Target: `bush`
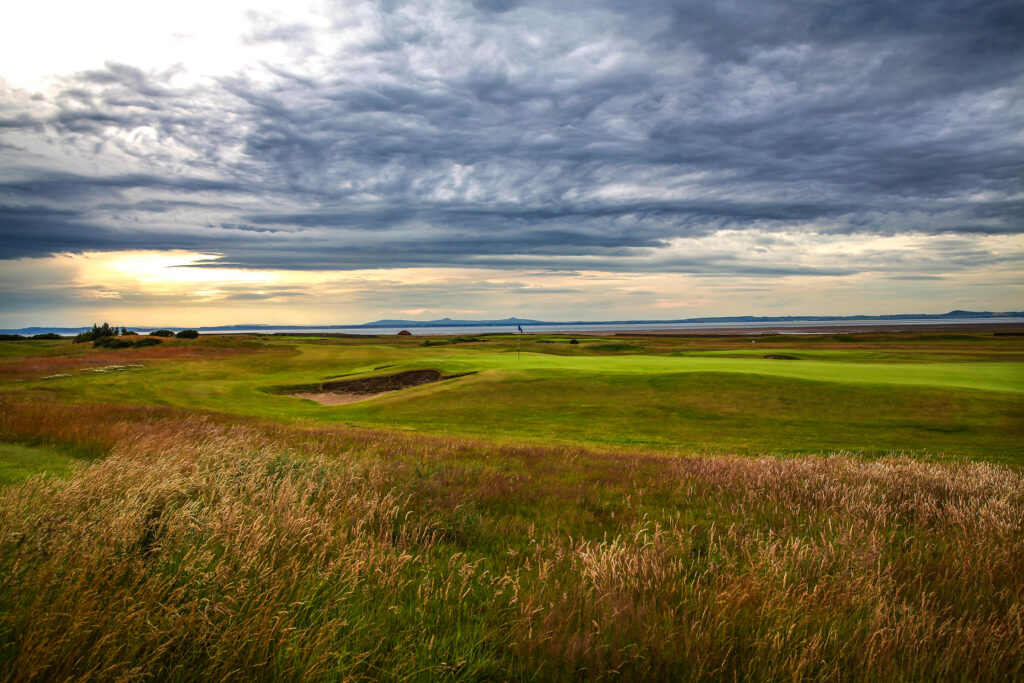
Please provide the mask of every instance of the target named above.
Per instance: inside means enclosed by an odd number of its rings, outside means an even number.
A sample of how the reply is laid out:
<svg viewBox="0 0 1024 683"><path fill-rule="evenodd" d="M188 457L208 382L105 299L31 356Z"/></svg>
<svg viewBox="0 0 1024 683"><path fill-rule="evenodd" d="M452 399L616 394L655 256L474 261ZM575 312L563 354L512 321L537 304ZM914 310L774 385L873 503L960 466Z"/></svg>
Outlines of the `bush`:
<svg viewBox="0 0 1024 683"><path fill-rule="evenodd" d="M109 326L105 321L102 326L93 325L93 328L89 331L77 334L72 343L81 343L91 341L95 341L102 338L111 338L116 336L118 332L118 328Z"/></svg>
<svg viewBox="0 0 1024 683"><path fill-rule="evenodd" d="M577 339L573 338L569 343L572 345L578 345L579 343L579 341Z"/></svg>
<svg viewBox="0 0 1024 683"><path fill-rule="evenodd" d="M177 338L188 339L196 339L199 335L199 331L192 329L187 329L179 332L175 335Z"/></svg>
<svg viewBox="0 0 1024 683"><path fill-rule="evenodd" d="M160 330L155 330L149 333L149 336L156 337L163 337L167 338L175 336L173 331L165 329L158 329Z"/></svg>
<svg viewBox="0 0 1024 683"><path fill-rule="evenodd" d="M23 335L15 334L0 334L0 341L10 341L23 340L27 338Z"/></svg>
<svg viewBox="0 0 1024 683"><path fill-rule="evenodd" d="M138 348L150 346L157 345L162 343L162 339L157 338L153 337L144 337L134 342L134 346Z"/></svg>
<svg viewBox="0 0 1024 683"><path fill-rule="evenodd" d="M121 332L121 336L136 336L139 334L136 332L127 330L127 328L122 327Z"/></svg>
<svg viewBox="0 0 1024 683"><path fill-rule="evenodd" d="M117 337L108 337L104 336L96 339L93 342L93 348L109 348L113 349L128 348L134 346L134 342L133 341Z"/></svg>
<svg viewBox="0 0 1024 683"><path fill-rule="evenodd" d="M59 340L63 338L62 336L56 333L41 333L41 334L32 335L31 339L36 340Z"/></svg>

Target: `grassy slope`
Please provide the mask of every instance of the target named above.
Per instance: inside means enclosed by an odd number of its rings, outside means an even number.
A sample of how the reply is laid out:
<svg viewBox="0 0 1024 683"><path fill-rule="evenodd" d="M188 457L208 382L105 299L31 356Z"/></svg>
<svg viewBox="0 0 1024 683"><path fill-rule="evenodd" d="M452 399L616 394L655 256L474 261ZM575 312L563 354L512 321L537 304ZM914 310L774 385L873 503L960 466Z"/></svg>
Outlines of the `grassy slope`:
<svg viewBox="0 0 1024 683"><path fill-rule="evenodd" d="M29 446L18 444L0 443L0 486L14 483L35 475L44 474L49 476L66 477L80 460L55 448L42 446Z"/></svg>
<svg viewBox="0 0 1024 683"><path fill-rule="evenodd" d="M104 444L112 454L67 481L37 479L0 492L0 680L51 680L88 677L172 680L868 680L1016 680L1023 674L1024 484L1017 469L988 465L822 458L671 458L567 448L514 447L411 435L198 418L182 411L21 401L0 411L0 436L37 434L88 450Z"/></svg>
<svg viewBox="0 0 1024 683"><path fill-rule="evenodd" d="M258 346L250 340L201 340L184 349L217 351L221 356L146 361L147 367L103 374L71 369L69 378L26 382L8 387L53 393L64 399L169 405L277 419L384 426L495 438L624 445L684 451L775 452L863 451L868 453L911 452L1019 461L1024 433L1024 362L1020 362L1020 341L977 337L915 341L898 338L875 342L762 340L756 355L742 339L725 348L707 348L716 342L685 340L597 340L572 347L564 342L523 344L530 350L517 357L511 340L425 347L406 340L270 340ZM480 371L475 375L343 406L328 407L267 391L275 386L310 383L355 373L387 373L424 366L455 372ZM802 360L768 360L763 354L794 355ZM111 358L98 351L91 353L97 364ZM222 355L234 342L237 354ZM81 347L68 350L81 357Z"/></svg>
<svg viewBox="0 0 1024 683"><path fill-rule="evenodd" d="M811 452L837 450L880 452L911 450L1011 458L1018 453L1022 401L1009 402L985 393L851 386L754 376L690 373L678 375L593 375L583 384L574 376L506 377L501 381L464 381L464 390L432 394L428 390L351 405L337 412L345 421L415 427L420 429L512 438L523 435L554 441L636 445L670 449L730 452Z"/></svg>

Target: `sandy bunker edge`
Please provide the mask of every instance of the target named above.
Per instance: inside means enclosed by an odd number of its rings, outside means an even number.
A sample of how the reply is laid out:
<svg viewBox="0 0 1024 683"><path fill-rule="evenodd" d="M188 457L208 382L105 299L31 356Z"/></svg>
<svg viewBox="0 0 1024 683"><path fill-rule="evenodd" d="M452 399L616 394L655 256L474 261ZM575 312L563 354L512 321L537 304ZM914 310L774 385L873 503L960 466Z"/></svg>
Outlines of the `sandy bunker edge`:
<svg viewBox="0 0 1024 683"><path fill-rule="evenodd" d="M326 405L340 405L365 400L396 391L445 380L476 374L475 372L469 372L446 375L437 370L425 369L423 370L410 370L392 374L347 380L337 380L320 383L318 391L313 391L308 388L304 391L288 392L292 396L308 399Z"/></svg>

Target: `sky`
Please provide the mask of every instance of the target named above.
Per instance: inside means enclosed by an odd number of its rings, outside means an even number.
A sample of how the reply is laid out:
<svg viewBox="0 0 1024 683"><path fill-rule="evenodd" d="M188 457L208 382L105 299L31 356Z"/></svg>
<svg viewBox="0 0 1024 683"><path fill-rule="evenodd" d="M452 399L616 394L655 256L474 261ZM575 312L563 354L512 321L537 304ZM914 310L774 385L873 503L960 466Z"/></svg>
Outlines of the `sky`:
<svg viewBox="0 0 1024 683"><path fill-rule="evenodd" d="M63 2L38 0L4 6L0 17L0 327L86 325L102 320L131 325L342 324L389 318L673 319L721 315L878 314L1024 310L1024 4L1017 0L936 0L925 3L868 0L542 0L474 0L411 2L127 1Z"/></svg>

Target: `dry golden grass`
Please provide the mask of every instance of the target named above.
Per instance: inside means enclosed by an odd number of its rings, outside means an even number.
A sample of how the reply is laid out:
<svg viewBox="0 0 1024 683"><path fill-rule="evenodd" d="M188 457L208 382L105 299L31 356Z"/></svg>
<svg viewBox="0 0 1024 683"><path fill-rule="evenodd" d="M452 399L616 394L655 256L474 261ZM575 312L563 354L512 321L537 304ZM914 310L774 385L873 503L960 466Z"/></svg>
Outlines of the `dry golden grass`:
<svg viewBox="0 0 1024 683"><path fill-rule="evenodd" d="M390 433L243 423L161 409L39 403L0 405L0 438L47 441L106 456L64 481L39 478L0 491L0 679L461 680L517 679L1012 680L1024 674L1024 478L1016 469L988 464L928 464L899 458L865 461L848 456L791 459L706 456L684 458L560 449L521 448Z"/></svg>

